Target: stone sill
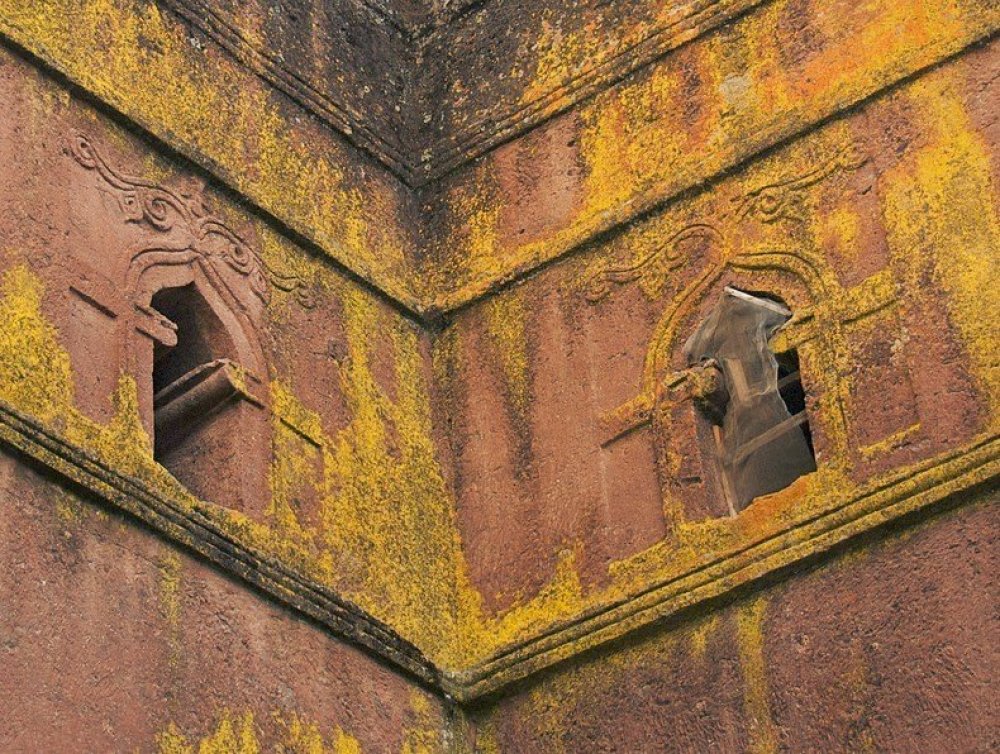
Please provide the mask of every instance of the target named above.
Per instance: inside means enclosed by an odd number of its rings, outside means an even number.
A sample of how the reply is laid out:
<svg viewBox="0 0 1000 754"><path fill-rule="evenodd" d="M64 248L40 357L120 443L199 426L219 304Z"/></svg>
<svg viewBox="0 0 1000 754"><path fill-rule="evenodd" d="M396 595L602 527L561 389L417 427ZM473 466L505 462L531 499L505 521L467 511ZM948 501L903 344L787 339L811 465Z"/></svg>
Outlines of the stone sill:
<svg viewBox="0 0 1000 754"><path fill-rule="evenodd" d="M448 678L457 688L456 698L466 702L494 693L517 681L608 642L711 601L715 601L769 577L775 577L790 566L814 560L846 542L916 512L929 509L953 495L990 481L1000 474L1000 435L992 434L918 465L889 474L860 488L850 498L740 550L720 554L696 568L647 585L623 599L598 606L570 620L552 626L530 638L499 651L466 671L449 674Z"/></svg>

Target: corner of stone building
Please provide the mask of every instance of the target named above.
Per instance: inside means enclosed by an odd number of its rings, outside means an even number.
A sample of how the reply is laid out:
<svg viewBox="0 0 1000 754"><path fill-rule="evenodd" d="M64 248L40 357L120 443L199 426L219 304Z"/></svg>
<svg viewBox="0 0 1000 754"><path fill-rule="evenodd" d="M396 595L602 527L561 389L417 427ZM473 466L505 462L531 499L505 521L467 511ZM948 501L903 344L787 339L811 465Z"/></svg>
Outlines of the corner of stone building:
<svg viewBox="0 0 1000 754"><path fill-rule="evenodd" d="M12 668L0 682L10 717L0 747L14 750L117 749L169 752L360 752L926 750L991 741L991 613L1000 387L991 296L1000 244L997 143L997 11L984 2L762 2L594 4L425 3L409 8L387 0L338 0L328 9L253 1L238 11L214 0L0 2L0 163L0 480L5 496L2 641ZM692 358L691 339L733 294L787 315L748 351L717 336ZM808 458L792 476L771 450L778 438ZM777 420L747 435L766 400Z"/></svg>

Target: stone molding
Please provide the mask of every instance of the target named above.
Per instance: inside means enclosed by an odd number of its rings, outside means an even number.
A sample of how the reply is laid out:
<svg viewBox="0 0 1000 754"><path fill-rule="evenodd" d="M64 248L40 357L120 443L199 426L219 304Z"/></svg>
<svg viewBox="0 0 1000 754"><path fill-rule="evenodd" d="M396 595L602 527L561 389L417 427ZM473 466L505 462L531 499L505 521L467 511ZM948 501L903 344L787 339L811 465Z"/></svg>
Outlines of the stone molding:
<svg viewBox="0 0 1000 754"><path fill-rule="evenodd" d="M691 610L702 604L725 598L786 571L792 565L815 561L847 542L910 515L931 509L948 498L1000 477L1000 435L991 434L911 468L901 470L862 487L854 496L738 551L723 554L690 571L650 583L629 596L591 609L520 641L467 668L440 668L391 628L334 592L227 534L201 510L183 505L181 501L141 480L122 474L6 403L0 401L0 440L55 474L140 521L165 538L200 555L221 570L248 583L277 602L319 623L334 635L366 651L449 700L469 704L592 649Z"/></svg>
<svg viewBox="0 0 1000 754"><path fill-rule="evenodd" d="M742 550L717 557L692 571L649 584L626 598L593 609L569 621L554 626L498 652L472 668L452 676L460 700L469 701L495 693L516 682L594 648L689 611L704 603L719 600L780 574L792 566L816 560L849 541L912 514L929 509L951 496L991 481L1000 475L1000 435L994 434L919 465L916 469L902 470L863 488L854 496L808 520L797 523Z"/></svg>
<svg viewBox="0 0 1000 754"><path fill-rule="evenodd" d="M351 109L319 83L285 65L281 54L254 43L247 35L203 0L158 0L163 6L203 33L256 75L332 127L357 146L369 152L411 187L421 187L472 161L502 143L533 128L680 46L754 7L772 0L712 0L688 3L679 17L654 28L639 42L585 70L563 84L539 93L527 102L512 102L502 117L474 121L459 131L425 141L418 136L398 141L384 133L385 129L371 118L371 114ZM375 14L372 24L388 19L409 45L417 40L385 9L359 0L358 4ZM474 3L468 1L450 9L443 25L416 35L416 39L432 34L446 38L450 25ZM416 62L419 50L413 49L405 74L411 89L422 75L423 66ZM408 108L430 107L432 102L407 103Z"/></svg>
<svg viewBox="0 0 1000 754"><path fill-rule="evenodd" d="M431 688L440 688L440 671L414 646L389 627L357 606L248 545L237 541L197 508L192 510L163 490L155 489L144 481L122 474L4 402L0 402L0 441L22 453L50 471L145 524L166 538L200 555L223 571L248 583L273 599L320 624L337 636L359 647Z"/></svg>
<svg viewBox="0 0 1000 754"><path fill-rule="evenodd" d="M855 171L868 162L869 158L852 144L841 149L807 172L775 181L747 191L739 199L733 210L685 226L672 233L661 246L640 259L623 265L613 261L606 262L590 278L583 294L588 303L594 304L610 296L615 288L636 282L649 281L663 277L686 261L680 245L688 239L699 237L723 242L725 234L719 229L724 223L748 220L769 224L785 219L800 220L797 204L802 191L837 173Z"/></svg>
<svg viewBox="0 0 1000 754"><path fill-rule="evenodd" d="M412 150L385 136L382 128L363 113L354 110L323 89L321 85L291 70L282 60L280 55L256 45L241 31L203 0L158 0L163 6L197 29L231 55L235 60L269 85L291 99L349 140L356 146L368 152L404 181L410 182L414 174ZM365 7L372 7L367 3L360 3Z"/></svg>
<svg viewBox="0 0 1000 754"><path fill-rule="evenodd" d="M738 16L774 0L708 0L708 2L690 2L680 17L653 28L642 40L582 71L567 82L539 93L526 102L512 103L500 117L475 121L457 132L448 134L422 147L420 173L415 179L418 186L433 181L469 163L498 146L538 126L582 101L617 83L635 71L654 62L678 47L707 33Z"/></svg>
<svg viewBox="0 0 1000 754"><path fill-rule="evenodd" d="M101 179L101 190L113 196L127 222L146 226L153 234L127 252L133 266L142 255L163 255L180 257L179 262L188 262L187 255L192 255L207 265L216 258L246 279L252 292L264 303L268 303L271 287L292 295L301 306L308 309L315 305L315 293L302 279L294 275L281 273L271 267L259 252L220 219L206 212L200 196L184 196L166 187L139 177L128 175L111 166L89 136L77 131L69 139L69 151L75 161L85 169L95 171ZM214 275L236 300L238 293L229 289L223 279Z"/></svg>
<svg viewBox="0 0 1000 754"><path fill-rule="evenodd" d="M940 40L931 48L918 50L913 59L894 61L891 70L880 71L869 84L811 108L806 117L796 117L761 143L749 144L725 163L684 179L684 183L662 182L644 185L619 206L559 230L528 255L510 249L503 264L486 277L467 280L437 280L431 289L417 292L385 272L373 268L371 259L348 254L330 234L330 229L303 219L299 208L284 205L282 199L260 193L258 186L247 184L237 164L227 164L225 156L204 154L191 134L182 137L167 115L128 110L118 91L105 90L89 81L87 64L63 58L67 54L28 22L5 18L0 7L0 34L64 75L142 129L201 166L260 211L282 223L327 253L349 273L381 292L410 315L429 324L488 295L569 254L588 243L668 204L674 197L710 183L719 176L726 175L765 152L800 137L865 102L963 54L967 49L995 38L998 28L995 23L963 31L959 38ZM731 14L752 13L772 0L719 0ZM684 34L700 35L710 27L697 26L662 44L680 43ZM157 0L175 7L184 2L191 9L205 0ZM233 69L249 77L258 76L238 61ZM609 74L595 90L612 85L618 78ZM567 99L552 107L564 109L580 100ZM141 86L141 82L129 80L119 86ZM736 2L750 3L741 11L736 11ZM663 53L650 54L650 61Z"/></svg>

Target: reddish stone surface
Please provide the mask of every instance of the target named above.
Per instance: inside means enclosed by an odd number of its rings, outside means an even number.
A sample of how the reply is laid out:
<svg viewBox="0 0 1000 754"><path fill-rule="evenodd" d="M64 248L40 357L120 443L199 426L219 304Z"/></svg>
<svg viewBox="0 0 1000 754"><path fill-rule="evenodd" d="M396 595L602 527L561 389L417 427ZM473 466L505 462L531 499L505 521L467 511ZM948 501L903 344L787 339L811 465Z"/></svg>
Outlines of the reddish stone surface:
<svg viewBox="0 0 1000 754"><path fill-rule="evenodd" d="M979 504L952 512L882 542L854 551L844 558L777 589L769 599L764 630L770 706L784 750L858 750L869 744L882 751L991 751L1000 742L1000 727L993 683L1000 668L1000 654L993 639L998 629L995 607L1000 593L996 575L1000 557L996 491L981 495Z"/></svg>
<svg viewBox="0 0 1000 754"><path fill-rule="evenodd" d="M6 503L1 535L5 544L0 553L0 646L4 670L0 679L0 751L156 751L156 737L172 722L194 741L214 731L224 710L253 713L264 750L270 750L282 736L275 714L294 714L317 725L327 737L337 725L360 741L364 751L400 751L406 730L425 724L413 711L413 696L425 699L434 718L442 714L439 701L365 654L331 637L329 633L169 545L134 522L51 482L6 452L0 459L0 486Z"/></svg>
<svg viewBox="0 0 1000 754"><path fill-rule="evenodd" d="M6 47L0 53L0 271L24 263L44 285L41 310L69 357L77 409L103 425L112 420L122 374L135 379L141 424L156 436L156 456L193 494L261 520L275 518L274 447L292 467L282 491L305 549L344 539L320 566L336 573L337 588L361 593L373 581L405 607L408 629L450 635L437 648L464 659L466 624L527 602L529 618L503 635L519 640L575 619L567 613L613 583L613 564L652 551L649 579L659 578L679 524L725 517L708 426L685 381L683 345L728 285L778 297L800 318L794 329L818 465L849 490L983 439L994 405L957 299L941 269L954 232L917 232L894 246L887 209L896 173L916 173L922 149L943 139L905 82L755 159L572 249L572 253L433 321L423 321L339 269L324 278L315 301L270 284L271 305L245 268L145 263L160 254L189 253L96 167L92 147L131 185L167 193L235 246L212 247L216 261L243 244L281 262L286 230L91 107ZM472 736L503 751L988 751L1000 748L997 710L989 684L996 674L996 493L952 499L955 508L869 538L831 560L783 572L776 580L598 649L469 707ZM412 730L431 748L458 747L443 691L432 692L94 499L85 499L23 457L0 453L0 607L0 751L151 750L171 723L194 740L213 731L223 713L253 713L265 749L283 735L278 717L295 714L328 732L340 727L367 751L400 751ZM283 5L250 2L241 17L296 75L327 82L348 105L387 125L387 149L426 144L497 118L529 91L531 69L495 77L497 59L516 62L546 16L559 36L613 32L620 13L652 18L660 3L466 3L400 8L388 0L343 20L327 8L297 0ZM386 269L420 292L467 282L457 250L435 245L457 228L498 236L464 250L502 277L505 251L547 241L576 221L589 191L580 112L569 110L428 189L412 192L360 153L344 165L343 192L365 207L343 232L372 238L382 225L403 225L399 237L421 249L372 247L398 261ZM416 568L389 586L371 576L389 563L372 556L367 520L324 521L321 500L356 482L325 473L353 449L341 444L362 407L372 422L357 431L372 475L357 482L356 496L383 502L392 555L420 549ZM998 182L996 43L942 65ZM194 431L165 450L154 397L190 366L237 364L217 403L174 402ZM796 74L791 86L809 88L826 37L815 1L789 2L776 20L781 64ZM158 295L194 286L206 311L196 360L164 377L173 332ZM667 61L683 71L684 119L697 143L720 84L702 79L699 47L688 45ZM557 575L579 577L582 589L554 607L531 602ZM452 94L432 114L393 105L415 91L432 103L446 84L451 75ZM432 76L392 58L417 49L442 56ZM413 487L386 477L404 467L382 462L382 444L390 461L421 455ZM723 46L725 69L750 69L753 50ZM457 23L413 48L407 37L452 14ZM399 206L368 205L374 184L398 190ZM430 444L389 415L403 400ZM717 558L726 546L705 538L689 562ZM310 145L318 124L293 116L295 137ZM394 22L355 46L372 13ZM930 213L948 202L931 196L912 214ZM299 248L289 275L316 262ZM737 521L749 530L778 505ZM212 7L240 15L235 3L219 0ZM403 500L422 483L428 499ZM779 510L789 521L804 512L790 505Z"/></svg>
<svg viewBox="0 0 1000 754"><path fill-rule="evenodd" d="M747 190L822 169L826 135L820 131L809 148L786 148L768 157L768 173L742 174L602 239L601 258L623 270L663 248L683 229L697 229L670 251L677 258L659 273L635 282L611 283L595 304L587 300L600 266L584 253L544 268L501 296L460 311L449 335L459 342L460 366L440 388L454 407L451 425L459 524L473 580L492 609L502 610L551 579L560 553L578 552L577 568L585 584L602 584L610 562L627 558L669 535L665 493L681 500L686 521L721 515L712 469L704 461L711 438L699 433L695 414L680 407L658 428L647 423L614 440L602 424L609 413L640 394L646 360L663 358L660 375L685 368L682 346L726 284L777 295L795 312L826 311L815 337L798 348L818 462L844 465L858 483L962 444L986 429L987 398L972 372L970 348L957 329L935 258L948 253L939 237L923 236L924 247L890 250L884 208L894 168L912 169L918 151L936 137L913 108L913 95L901 90L877 97L830 128L847 135L854 157L810 184L775 217L747 199ZM731 268L684 304L667 343L653 344L654 337L690 285L732 251L779 250L823 269L861 303L832 303L833 293L810 292L798 272ZM517 413L498 353L491 350L491 306L502 310L512 299L525 334L527 410ZM570 201L572 185L561 185L525 207L519 224L503 223L504 238L513 241ZM517 168L523 139L498 151L506 204L533 195L531 168ZM978 75L965 96L983 129L985 151L997 114L984 92L995 90L997 80ZM992 44L947 67L950 73L996 68L998 47ZM866 285L886 291L883 303L864 303ZM850 235L838 229L836 217L854 217ZM829 393L834 381L846 387L846 400ZM569 176L573 158L566 157L555 172ZM839 323L831 314L846 305ZM819 412L824 400L837 408ZM747 208L741 219L732 207Z"/></svg>
<svg viewBox="0 0 1000 754"><path fill-rule="evenodd" d="M1000 737L995 696L990 685L1000 662L995 643L998 558L996 493L980 494L977 501L874 543L870 541L745 601L657 629L613 649L609 647L548 674L477 715L481 736L492 737L505 752L576 751L739 752L757 750L764 737L780 751L993 751ZM764 692L762 705L750 689L759 682ZM747 618L761 604L761 621ZM759 652L759 667L747 660Z"/></svg>
<svg viewBox="0 0 1000 754"><path fill-rule="evenodd" d="M206 240L214 256L209 274L195 262L178 266L173 260L192 256L182 249L189 239L188 227L169 209L170 228L157 230L135 213L140 209L121 205L126 198L94 169L81 164L75 145L81 137L118 173L139 181L149 181L147 163L153 163L164 178L151 184L157 190L169 190L201 217L217 222L255 252L264 245L257 225L245 214L235 221L226 196L186 169L156 157L143 143L102 122L92 109L73 99L53 102L43 114L37 108L37 91L55 91L46 76L9 51L0 51L0 92L6 105L0 124L0 157L7 165L0 191L0 233L10 254L0 261L0 268L23 262L44 281L43 313L58 328L61 345L70 353L77 405L89 417L106 423L114 414L113 399L123 373L135 378L143 423L152 435L154 362L164 331L157 314L138 310L135 304L148 305L161 290L194 285L208 306L212 336L204 360L227 358L245 370L253 401L237 401L221 412L213 438L203 437L190 461L191 474L177 473L196 494L261 519L269 502L268 471L273 428L270 413L270 381L276 377L293 386L302 405L319 416L323 430L333 437L349 423L350 415L344 392L342 370L349 368L342 299L334 290L317 297L311 280L301 280L310 305L298 305L295 292L285 293L265 282L266 295L285 303L277 317L268 314L249 277L221 261L223 237ZM390 400L395 400L395 355L390 338L376 339L375 378ZM383 299L375 299L373 310L404 329L417 329ZM303 499L303 517L315 517L315 501ZM150 262L156 255L172 260L165 264ZM279 264L278 274L291 274Z"/></svg>

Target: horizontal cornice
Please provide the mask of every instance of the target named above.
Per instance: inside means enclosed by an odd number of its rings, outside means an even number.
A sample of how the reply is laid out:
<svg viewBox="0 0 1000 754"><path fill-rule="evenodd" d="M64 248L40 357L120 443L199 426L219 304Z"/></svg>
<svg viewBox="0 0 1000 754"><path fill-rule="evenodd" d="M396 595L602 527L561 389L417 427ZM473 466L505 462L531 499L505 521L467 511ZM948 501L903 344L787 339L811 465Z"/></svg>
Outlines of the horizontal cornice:
<svg viewBox="0 0 1000 754"><path fill-rule="evenodd" d="M712 30L755 7L773 0L695 0L676 4L677 12L671 17L650 27L640 38L618 50L602 50L564 61L567 69L579 71L559 83L527 96L516 88L510 97L494 104L487 115L478 117L438 136L419 148L420 164L415 180L418 185L429 183L473 161L497 146L513 139L621 80L637 70L657 60L678 47ZM440 47L448 44L447 35L455 31L450 27L441 32ZM482 34L486 36L488 25L481 24Z"/></svg>
<svg viewBox="0 0 1000 754"><path fill-rule="evenodd" d="M847 542L914 513L930 510L950 497L1000 476L1000 437L993 435L877 481L812 517L791 524L778 533L733 552L724 553L690 571L649 583L629 596L590 609L572 619L544 629L467 668L441 669L390 627L322 585L224 531L211 517L141 480L123 474L6 403L0 401L0 441L61 478L147 525L161 536L200 555L222 571L246 582L277 602L313 620L339 638L349 642L448 699L469 704L589 650L731 594L788 570L789 566L825 555Z"/></svg>
<svg viewBox="0 0 1000 754"><path fill-rule="evenodd" d="M994 35L1000 22L1000 12L984 12L986 21L971 25L958 36L923 43L902 60L886 60L886 69L802 103L801 112L788 113L786 125L768 124L754 137L710 160L700 161L695 171L682 170L662 181L646 183L624 201L595 217L575 219L530 249L505 251L488 276L462 280L420 267L388 269L376 249L364 253L344 247L336 230L338 211L321 214L292 202L274 179L258 183L246 160L275 159L275 153L248 156L225 146L213 149L220 123L232 124L236 110L204 123L204 135L186 111L187 103L175 113L164 99L163 81L137 73L115 77L104 76L105 63L85 50L100 44L98 31L81 28L73 45L53 36L56 26L38 19L58 17L64 0L51 0L25 5L25 0L0 0L0 32L101 101L212 174L236 193L308 241L407 311L431 322L569 252L731 169L783 141L788 141L842 112ZM356 144L408 178L424 171L401 143L389 142L357 112L347 108L307 78L291 74L273 53L253 48L250 32L242 32L206 9L208 0L157 0L164 7L173 9L198 28L214 28L213 37L232 59L232 68L293 99L305 112L322 113L321 119L330 126L329 152L316 153L316 145L289 140L277 158L289 163L326 162L322 175L341 169L348 145L336 143L342 128ZM705 0L685 6L692 12L651 33L641 43L583 72L572 81L525 104L519 114L463 139L453 136L438 143L449 155L446 170L452 170L463 161L458 155L466 148L477 154L571 106L587 108L579 101L728 19L771 4L775 0ZM188 80L204 77L196 50L180 51L188 42L180 39L173 57L187 56L194 72ZM434 244L432 231L402 220L400 231ZM231 81L212 81L220 90L205 94L224 103L226 87L243 87L238 78ZM280 128L293 137L297 128L294 114ZM482 9L474 2L457 15L460 20ZM406 183L398 184L396 201L408 202ZM317 185L312 196L331 196L326 186ZM249 144L260 139L255 133L244 134ZM132 24L141 34L142 16ZM419 248L406 252L420 258ZM460 259L464 250L449 251ZM126 8L134 0L119 0ZM500 0L482 4L488 9Z"/></svg>
<svg viewBox="0 0 1000 754"><path fill-rule="evenodd" d="M0 441L24 454L45 468L140 521L167 538L195 552L225 572L241 579L280 603L317 622L334 634L427 685L440 689L440 673L419 650L389 627L353 604L280 562L235 539L203 513L140 480L124 475L7 404L0 401Z"/></svg>
<svg viewBox="0 0 1000 754"><path fill-rule="evenodd" d="M723 554L690 571L650 584L626 598L602 605L505 648L466 671L449 675L459 701L470 701L496 693L547 668L639 630L733 594L783 572L791 566L813 560L832 551L850 541L920 511L926 511L950 497L995 479L1000 473L1000 436L992 435L970 445L883 478L811 518L796 523L741 550Z"/></svg>
<svg viewBox="0 0 1000 754"><path fill-rule="evenodd" d="M238 63L309 112L356 146L370 154L405 182L412 183L415 175L414 149L400 138L398 125L377 119L373 112L348 103L345 97L327 82L305 72L295 70L284 61L284 53L279 49L272 49L250 38L250 33L236 24L233 19L219 11L207 0L156 0L165 8L199 31L233 57ZM367 24L377 25L377 19L386 17L384 11L377 10L378 15L367 18ZM358 3L359 7L370 10L373 6L369 3ZM371 86L360 79L357 86Z"/></svg>
<svg viewBox="0 0 1000 754"><path fill-rule="evenodd" d="M233 56L236 61L378 160L411 187L424 186L563 111L676 48L753 7L771 0L698 0L677 4L677 11L671 18L651 27L645 35L623 49L594 55L594 62L565 81L526 98L515 88L506 99L491 105L489 113L453 129L445 125L442 134L404 127L405 113L398 122L346 101L348 92L329 81L288 65L283 49L270 47L239 26L236 20L217 10L211 0L156 0ZM455 102L439 99L450 82L437 80L433 62L448 47L460 16L471 12L484 13L484 6L500 3L466 2L448 6L435 26L426 21L415 26L404 24L390 4L345 0L365 11L357 33L376 28L381 33L387 20L404 48L385 51L396 56L404 82L404 99L391 112L406 110L418 121L436 110L453 111L460 109ZM487 56L491 51L489 23L469 22L479 54ZM355 87L379 88L380 81L360 78ZM582 61L569 61L567 65L579 66Z"/></svg>

